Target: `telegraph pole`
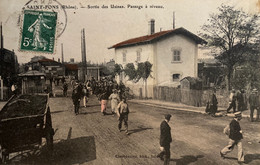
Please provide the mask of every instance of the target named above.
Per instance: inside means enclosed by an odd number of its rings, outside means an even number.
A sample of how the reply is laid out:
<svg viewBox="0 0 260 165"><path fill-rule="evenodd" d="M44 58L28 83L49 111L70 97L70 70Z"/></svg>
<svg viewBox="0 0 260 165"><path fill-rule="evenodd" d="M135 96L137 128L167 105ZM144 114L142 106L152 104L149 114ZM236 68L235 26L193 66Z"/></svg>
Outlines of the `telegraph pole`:
<svg viewBox="0 0 260 165"><path fill-rule="evenodd" d="M62 54L61 59L62 65L64 62L64 58L63 47L63 43L61 43L61 56Z"/></svg>
<svg viewBox="0 0 260 165"><path fill-rule="evenodd" d="M81 40L82 57L82 77L83 79L81 80L85 81L86 71L87 71L86 56L86 52L85 37L85 29L83 28L81 32L82 35Z"/></svg>
<svg viewBox="0 0 260 165"><path fill-rule="evenodd" d="M1 25L0 28L1 26L0 35L1 44L0 47L1 45L0 50L0 65L1 63L0 70L0 84L1 88L0 93L0 99L3 100L3 76L2 78L3 72L3 59L4 61L3 54L4 49L3 51L4 48L3 45L4 40L3 42L3 30L2 23L1 21Z"/></svg>

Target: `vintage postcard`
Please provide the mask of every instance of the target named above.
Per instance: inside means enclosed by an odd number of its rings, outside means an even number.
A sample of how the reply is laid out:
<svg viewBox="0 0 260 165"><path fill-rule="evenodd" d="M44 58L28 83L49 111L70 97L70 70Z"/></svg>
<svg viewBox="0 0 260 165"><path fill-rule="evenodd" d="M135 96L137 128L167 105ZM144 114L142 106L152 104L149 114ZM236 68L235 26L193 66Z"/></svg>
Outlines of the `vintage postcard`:
<svg viewBox="0 0 260 165"><path fill-rule="evenodd" d="M18 0L0 0L0 164L71 165L77 164L94 165L213 165L247 164L252 165L260 164L260 117L260 0Z"/></svg>

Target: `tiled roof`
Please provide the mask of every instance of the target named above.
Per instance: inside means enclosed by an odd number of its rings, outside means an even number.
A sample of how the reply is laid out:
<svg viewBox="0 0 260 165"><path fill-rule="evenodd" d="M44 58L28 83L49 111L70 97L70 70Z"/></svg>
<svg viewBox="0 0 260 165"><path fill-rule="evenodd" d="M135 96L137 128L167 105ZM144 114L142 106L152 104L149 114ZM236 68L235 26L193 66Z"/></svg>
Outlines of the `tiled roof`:
<svg viewBox="0 0 260 165"><path fill-rule="evenodd" d="M54 66L52 65L57 66L61 66L62 64L61 63L51 59L45 58L44 59L38 60L38 62L45 66Z"/></svg>
<svg viewBox="0 0 260 165"><path fill-rule="evenodd" d="M135 38L130 39L116 44L110 47L109 48L109 49L114 48L126 47L128 46L139 45L146 44L152 42L157 41L161 39L170 35L178 34L182 34L190 38L196 42L198 44L202 44L207 42L196 35L183 28L177 28L179 29L175 29L164 31L158 32L151 35L148 35Z"/></svg>
<svg viewBox="0 0 260 165"><path fill-rule="evenodd" d="M53 62L54 60L46 58L39 60L37 61L39 62Z"/></svg>
<svg viewBox="0 0 260 165"><path fill-rule="evenodd" d="M188 76L186 77L185 77L179 81L182 81L186 79L192 84L194 84L198 82L203 81L199 78L193 77Z"/></svg>
<svg viewBox="0 0 260 165"><path fill-rule="evenodd" d="M65 68L72 71L75 70L73 71L78 70L78 65L76 64L65 64Z"/></svg>

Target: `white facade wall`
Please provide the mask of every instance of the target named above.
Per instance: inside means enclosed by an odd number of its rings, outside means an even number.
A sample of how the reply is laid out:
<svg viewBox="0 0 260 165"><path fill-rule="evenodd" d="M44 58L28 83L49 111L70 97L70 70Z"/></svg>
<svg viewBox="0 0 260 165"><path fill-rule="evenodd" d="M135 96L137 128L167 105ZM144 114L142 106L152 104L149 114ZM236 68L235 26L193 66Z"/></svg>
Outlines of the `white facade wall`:
<svg viewBox="0 0 260 165"><path fill-rule="evenodd" d="M122 48L115 48L115 63L120 64L124 67L128 63L134 63L137 67L137 51L140 51L141 57L141 62L149 61L153 65L152 70L151 77L148 78L147 83L147 97L153 97L153 86L169 86L176 87L180 85L180 81L173 81L172 74L180 74L180 80L185 77L189 76L193 77L197 77L197 68L198 48L197 44L193 41L187 37L182 35L175 35L164 39L163 39L153 44L141 45L133 46ZM127 81L127 76L125 79L123 76L122 82L132 90L135 95L139 96L140 92L140 88L142 88L142 94L144 98L145 94L145 84L141 79L138 83L134 83L131 81ZM181 50L181 62L173 62L173 51L171 51L175 49ZM127 54L126 55L126 60L127 61L123 62L123 53ZM117 81L119 82L121 78L117 77Z"/></svg>
<svg viewBox="0 0 260 165"><path fill-rule="evenodd" d="M152 47L154 47L150 44L148 45L132 46L133 47L119 48L115 49L115 63L116 63L120 64L124 66L128 63L134 63L135 65L137 58L137 51L140 51L141 55L141 62L150 61L150 63L153 57L153 51ZM126 62L123 62L123 55L124 51L126 54Z"/></svg>
<svg viewBox="0 0 260 165"><path fill-rule="evenodd" d="M136 67L137 69L137 51L139 51L141 56L140 61L138 62L143 62L148 61L152 64L155 64L154 63L154 55L153 46L152 44L148 44L146 45L134 46L130 47L122 48L115 49L115 63L120 64L121 64L124 68L127 63L133 63ZM138 96L140 95L140 88L142 88L142 92L143 98L145 95L145 85L143 81L141 80L138 81L140 82L134 83L131 81L127 81L128 78L123 76L122 82L132 89L134 93L134 94ZM147 97L153 97L153 87L154 79L150 77L147 80ZM127 54L126 55L126 62L123 62L123 53ZM154 65L153 65L152 70L153 71L151 74L153 78L154 76ZM117 81L121 80L119 79L121 78L117 77Z"/></svg>
<svg viewBox="0 0 260 165"><path fill-rule="evenodd" d="M173 81L173 79L172 75L175 74L180 74L180 80L186 76L197 77L197 58L198 54L197 50L198 48L196 43L188 38L182 35L175 35L172 37L170 37L161 41L156 43L157 51L156 50L157 64L157 69L156 67L157 72L156 74L157 80L156 84L160 86L176 86L180 84L179 81ZM173 50L176 50L180 50L181 54L181 60L178 62L174 62L173 59Z"/></svg>

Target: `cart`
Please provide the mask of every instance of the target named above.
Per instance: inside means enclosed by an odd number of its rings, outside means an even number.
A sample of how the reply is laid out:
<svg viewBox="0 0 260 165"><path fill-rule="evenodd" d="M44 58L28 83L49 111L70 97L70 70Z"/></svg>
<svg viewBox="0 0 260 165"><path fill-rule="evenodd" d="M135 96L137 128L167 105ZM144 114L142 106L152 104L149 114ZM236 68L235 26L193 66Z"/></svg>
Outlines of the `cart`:
<svg viewBox="0 0 260 165"><path fill-rule="evenodd" d="M45 138L48 150L52 153L53 147L53 139L54 131L52 127L52 123L50 110L49 105L49 94L25 94L11 97L5 105L0 112L0 156L2 163L6 163L8 161L10 153L17 152L39 148L42 144L42 138Z"/></svg>

